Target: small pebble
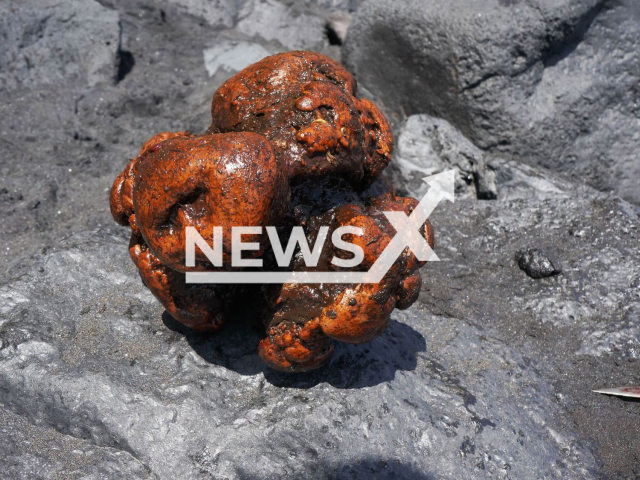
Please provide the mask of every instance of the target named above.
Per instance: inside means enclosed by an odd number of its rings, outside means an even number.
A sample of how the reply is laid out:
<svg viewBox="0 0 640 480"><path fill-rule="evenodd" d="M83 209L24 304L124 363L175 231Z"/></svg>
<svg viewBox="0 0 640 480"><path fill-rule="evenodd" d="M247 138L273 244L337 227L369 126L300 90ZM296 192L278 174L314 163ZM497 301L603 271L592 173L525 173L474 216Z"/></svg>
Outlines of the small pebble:
<svg viewBox="0 0 640 480"><path fill-rule="evenodd" d="M521 249L516 252L515 259L518 264L519 268L532 278L546 278L561 273L561 269L555 266L553 262L541 251L538 249L531 248L527 249Z"/></svg>

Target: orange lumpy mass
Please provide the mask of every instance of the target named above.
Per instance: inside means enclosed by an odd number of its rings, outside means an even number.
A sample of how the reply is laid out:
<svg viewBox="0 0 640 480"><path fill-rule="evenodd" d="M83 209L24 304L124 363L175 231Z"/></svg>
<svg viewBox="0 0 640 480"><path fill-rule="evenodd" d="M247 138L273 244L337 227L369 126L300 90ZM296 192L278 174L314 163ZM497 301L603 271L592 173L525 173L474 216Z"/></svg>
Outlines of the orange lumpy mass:
<svg viewBox="0 0 640 480"><path fill-rule="evenodd" d="M370 341L384 332L394 308L407 309L417 298L421 287L420 263L407 248L378 284L197 285L185 283L186 271L231 270L231 228L241 226L263 227L260 233L243 236L243 242L256 242L260 247L244 253L245 258L261 258L265 272L278 269L264 226L277 226L284 246L293 227L302 226L310 245L314 245L322 226L329 228L328 239L337 228L348 226L361 228L363 235L345 235L345 239L363 249L364 259L359 265L345 270L367 271L396 233L382 212L402 211L409 215L417 203L415 199L396 196L393 187L381 174L391 158L392 136L387 120L371 101L356 98L356 81L344 67L326 56L310 52L291 52L270 56L250 66L224 83L213 95L211 126L203 136L184 132L163 132L149 139L114 182L109 200L115 221L132 229L130 254L145 284L176 320L198 331L214 331L239 317L239 312L248 302L256 305L267 335L257 346L261 359L272 368L290 372L313 370L328 362L333 351L332 340L357 343ZM196 248L196 266L185 266L185 228L192 225L210 245L214 227L223 227L222 265L214 265ZM315 271L344 271L330 260L335 257L349 259L351 254L325 241ZM301 255L294 255L289 269L308 270ZM433 246L433 231L428 221L420 231Z"/></svg>

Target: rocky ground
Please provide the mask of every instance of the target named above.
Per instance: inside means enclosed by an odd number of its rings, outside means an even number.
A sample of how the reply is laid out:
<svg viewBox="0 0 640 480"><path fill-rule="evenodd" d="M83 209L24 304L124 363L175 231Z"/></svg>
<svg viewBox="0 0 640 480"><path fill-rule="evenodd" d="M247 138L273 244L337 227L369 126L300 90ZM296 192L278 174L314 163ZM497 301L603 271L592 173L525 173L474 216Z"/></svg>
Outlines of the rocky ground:
<svg viewBox="0 0 640 480"><path fill-rule="evenodd" d="M638 8L633 2L584 0L554 2L501 0L480 3L461 0L441 9L438 2L222 0L23 0L0 0L0 157L3 254L0 258L0 472L8 478L631 478L640 476L640 404L590 393L595 387L640 384L640 223L636 183L640 167L633 155L640 141L636 101L638 80ZM206 130L212 91L235 71L269 53L300 48L316 50L344 60L358 75L361 92L380 103L395 124L397 144L391 175L400 191L422 196L422 176L452 167L458 171L456 203L441 203L432 216L441 262L426 265L421 299L409 310L395 313L386 334L368 345L338 345L329 367L311 374L288 376L264 369L254 350L260 334L247 325L233 325L215 336L196 335L170 320L141 283L126 253L126 232L111 220L106 197L112 180L147 138L161 130ZM516 253L535 248L562 273L534 279L535 264L518 266Z"/></svg>

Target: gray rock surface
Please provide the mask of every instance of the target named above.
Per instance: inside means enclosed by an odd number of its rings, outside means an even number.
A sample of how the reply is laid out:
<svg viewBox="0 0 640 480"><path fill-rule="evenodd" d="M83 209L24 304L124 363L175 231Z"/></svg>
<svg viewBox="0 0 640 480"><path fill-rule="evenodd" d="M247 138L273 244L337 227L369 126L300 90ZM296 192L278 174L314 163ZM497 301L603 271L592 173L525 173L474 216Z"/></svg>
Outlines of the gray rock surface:
<svg viewBox="0 0 640 480"><path fill-rule="evenodd" d="M175 14L180 15L188 14L194 17L202 19L212 27L232 27L245 0L166 0L164 5L169 15Z"/></svg>
<svg viewBox="0 0 640 480"><path fill-rule="evenodd" d="M459 183L456 204L442 203L432 215L440 262L425 266L423 291L413 309L395 313L388 331L369 345L339 345L331 364L320 372L292 377L265 370L254 352L260 334L254 325L238 322L214 336L195 335L168 318L140 281L127 256L125 230L112 225L106 195L113 179L148 137L163 130L206 130L211 94L238 66L223 47L260 48L280 52L287 41L316 41L317 49L339 58L340 50L317 29L307 31L303 21L267 40L257 28L238 31L243 1L207 11L216 2L128 0L72 1L50 3L30 1L1 3L0 34L3 44L0 74L0 194L2 253L0 260L0 476L11 478L436 478L630 478L639 476L638 404L592 394L592 388L639 383L639 225L637 208L542 169L509 160L509 151L486 147L453 117L410 117L400 132L398 156L415 164L399 163L396 180L409 191L419 185L404 181L425 160L433 169L457 168L468 179ZM513 254L522 248L539 248L563 266L563 275L533 280L519 269ZM324 21L331 12L356 10L358 0L262 2L292 17L297 11ZM583 15L567 3L548 2L550 25ZM489 176L498 200L478 201L480 180ZM586 138L604 149L612 131L596 126ZM33 51L52 52L27 71L21 58ZM598 16L584 37L601 31L594 27L623 4L611 3ZM376 77L361 78L363 92L376 90ZM401 110L392 94L384 99L387 111ZM469 28L468 18L460 14L450 28ZM630 26L618 42L623 50L635 30ZM85 57L101 61L97 70L88 69ZM623 74L609 94L628 80ZM586 48L583 41L567 59ZM631 142L626 127L617 131Z"/></svg>
<svg viewBox="0 0 640 480"><path fill-rule="evenodd" d="M393 161L386 169L386 173L396 185L399 193L421 198L426 192L429 186L423 181L424 177L449 169L456 169L456 195L465 197L472 195L482 199L491 199L498 196L495 174L495 167L492 163L500 162L499 158L494 160L471 142L458 130L445 120L425 115L412 115L397 129Z"/></svg>
<svg viewBox="0 0 640 480"><path fill-rule="evenodd" d="M215 75L219 69L229 72L235 73L240 71L249 65L258 61L272 54L259 43L243 41L229 40L224 40L219 42L214 46L203 51L205 67L210 77Z"/></svg>
<svg viewBox="0 0 640 480"><path fill-rule="evenodd" d="M551 477L583 477L595 471L595 459L566 422L550 381L538 372L539 366L504 342L488 336L477 315L466 319L432 314L420 307L395 313L387 333L367 346L339 346L330 364L320 372L292 377L265 370L255 351L259 337L250 325L239 323L212 337L189 333L169 319L141 283L126 254L127 239L121 233L101 230L73 236L52 252L23 261L9 272L9 280L0 288L2 345L0 352L0 390L4 407L34 423L101 449L124 452L159 478L191 478L201 475L216 478L270 478L282 476L370 478L372 472L383 478L407 478L412 471L425 478L431 475L464 478L479 476L531 478L539 473Z"/></svg>
<svg viewBox="0 0 640 480"><path fill-rule="evenodd" d="M276 42L287 50L305 49L316 50L324 48L327 40L325 29L329 18L342 18L341 14L356 10L360 0L215 0L166 0L165 7L168 13L186 14L202 19L210 26L216 28L225 28L246 36L250 40L266 42Z"/></svg>
<svg viewBox="0 0 640 480"><path fill-rule="evenodd" d="M3 458L0 462L2 469L1 477L9 479L32 478L77 478L92 479L117 478L154 478L147 467L128 453L118 449L97 446L93 442L64 434L54 428L47 426L35 426L25 417L0 408L0 448Z"/></svg>
<svg viewBox="0 0 640 480"><path fill-rule="evenodd" d="M298 5L288 6L276 0L255 0L246 2L240 12L236 30L251 37L258 36L268 41L276 40L289 50L318 49L324 40L324 19L304 8L300 8Z"/></svg>
<svg viewBox="0 0 640 480"><path fill-rule="evenodd" d="M18 2L6 1L0 2L0 38L3 46L0 52L0 90L7 90L19 87L34 87L38 85L61 83L79 79L91 85L104 81L115 81L117 73L117 59L120 31L118 13L103 7L95 0L80 2L69 0L22 0Z"/></svg>
<svg viewBox="0 0 640 480"><path fill-rule="evenodd" d="M398 122L406 116L423 113L446 119L483 150L566 173L578 182L585 182L601 190L613 191L630 201L640 204L640 194L636 186L640 171L636 153L640 145L640 118L638 106L640 23L640 4L634 0L590 0L534 1L504 0L472 1L370 0L360 8L350 28L343 55L358 79Z"/></svg>
<svg viewBox="0 0 640 480"><path fill-rule="evenodd" d="M127 256L124 228L102 229L74 235L49 252L24 259L10 269L0 290L1 306L0 392L4 408L37 426L94 444L96 448L125 451L159 479L201 475L216 478L267 478L276 475L308 475L314 478L419 478L423 477L582 478L595 476L604 461L608 472L631 476L639 474L635 431L621 427L640 420L636 405L592 394L590 390L607 384L638 382L640 296L631 287L638 282L638 212L620 200L600 195L587 188L574 188L569 199L558 182L557 193L537 189L535 180L528 187L538 198L478 202L472 198L440 205L431 218L438 232L437 253L443 261L425 266L423 291L415 308L395 314L387 333L367 346L339 345L329 367L315 373L290 377L264 369L254 350L260 335L250 325L239 322L213 336L190 333L171 320L142 285ZM521 272L513 258L515 250L533 243L562 258L564 275L535 281ZM96 461L104 469L110 459Z"/></svg>
<svg viewBox="0 0 640 480"><path fill-rule="evenodd" d="M575 186L558 194L545 189L536 200L533 187L525 199L518 198L443 206L430 217L438 233L436 252L443 262L430 265L419 301L432 313L460 319L474 319L488 337L500 339L529 358L536 359L539 372L553 384L555 397L565 410L565 416L580 432L578 437L588 441L600 463L599 474L604 477L637 477L639 457L637 429L627 427L640 423L640 413L637 403L606 399L590 392L600 385L624 385L640 383L638 364L640 331L640 296L638 292L640 252L638 210L622 200ZM532 279L519 269L514 259L517 249L537 247L562 263L563 274L543 279Z"/></svg>

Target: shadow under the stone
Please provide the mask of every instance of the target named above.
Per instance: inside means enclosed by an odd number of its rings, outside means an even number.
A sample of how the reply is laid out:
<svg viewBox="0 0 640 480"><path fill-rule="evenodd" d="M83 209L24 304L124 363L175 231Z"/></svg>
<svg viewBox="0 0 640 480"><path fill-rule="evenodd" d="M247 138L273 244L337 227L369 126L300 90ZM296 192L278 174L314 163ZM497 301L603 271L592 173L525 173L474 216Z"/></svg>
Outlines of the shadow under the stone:
<svg viewBox="0 0 640 480"><path fill-rule="evenodd" d="M367 458L360 460L336 465L332 465L326 462L321 462L313 467L313 474L307 473L306 478L347 479L351 479L355 480L375 478L381 480L403 480L407 479L418 480L433 480L435 476L420 470L410 465L405 464L393 459L386 459ZM246 480L251 480L262 478L249 474L240 467L236 471L239 479Z"/></svg>
<svg viewBox="0 0 640 480"><path fill-rule="evenodd" d="M615 397L616 400L622 402L623 404L626 403L632 404L635 403L640 403L640 398L622 396L614 395L607 395L610 397Z"/></svg>
<svg viewBox="0 0 640 480"><path fill-rule="evenodd" d="M273 385L281 387L307 389L325 382L337 388L352 389L374 386L394 379L397 371L412 371L417 367L418 352L426 351L427 347L424 337L410 326L392 319L384 333L378 338L369 343L358 345L351 345L340 342L334 342L335 350L330 362L325 366L315 371L295 374L279 372L266 367L261 361L256 351L258 343L264 334L261 326L245 321L234 322L224 327L218 332L211 334L205 334L193 331L175 320L165 311L161 319L167 328L184 336L189 344L199 356L209 363L222 366L242 375L253 375L263 372L265 379Z"/></svg>
<svg viewBox="0 0 640 480"><path fill-rule="evenodd" d="M222 366L242 375L254 375L266 370L257 354L256 349L261 337L260 327L242 319L223 326L219 331L212 333L203 333L192 330L178 322L165 311L162 316L162 320L167 328L184 336L188 343L199 356L209 363Z"/></svg>

